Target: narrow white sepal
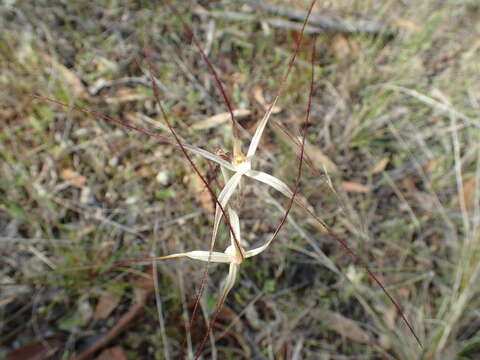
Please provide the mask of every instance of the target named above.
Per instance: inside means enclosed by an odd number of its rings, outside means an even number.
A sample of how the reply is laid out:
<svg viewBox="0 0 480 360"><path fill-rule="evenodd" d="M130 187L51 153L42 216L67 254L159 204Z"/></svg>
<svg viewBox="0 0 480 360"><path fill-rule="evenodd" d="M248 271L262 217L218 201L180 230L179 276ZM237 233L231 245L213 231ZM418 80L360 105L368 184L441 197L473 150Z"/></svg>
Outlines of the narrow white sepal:
<svg viewBox="0 0 480 360"><path fill-rule="evenodd" d="M246 251L245 257L248 258L255 256L261 253L265 250L267 249L271 242L270 240L263 245L259 247Z"/></svg>
<svg viewBox="0 0 480 360"><path fill-rule="evenodd" d="M226 297L233 287L235 283L239 268L239 265L235 263L231 263L229 268L229 272L226 279L225 283L223 287L220 303L224 302Z"/></svg>
<svg viewBox="0 0 480 360"><path fill-rule="evenodd" d="M226 209L226 206L233 193L240 182L242 175L243 174L235 173L230 179L222 190L219 196L218 195L218 200L222 206L223 209ZM216 207L212 237L211 243L214 245L218 231L218 228L223 215L223 213L217 203Z"/></svg>
<svg viewBox="0 0 480 360"><path fill-rule="evenodd" d="M271 115L276 103L278 99L278 93L273 104L271 104L261 121L255 132L255 133L250 143L249 148L247 153L247 157L253 157L259 144L262 135L268 121Z"/></svg>
<svg viewBox="0 0 480 360"><path fill-rule="evenodd" d="M293 192L290 189L284 182L277 178L273 176L266 173L259 171L251 170L244 175L264 183L272 187L281 193L288 198L290 198L293 196Z"/></svg>
<svg viewBox="0 0 480 360"><path fill-rule="evenodd" d="M235 167L227 161L216 155L205 150L192 145L182 143L183 147L192 152L205 158L215 162L221 166L226 168L232 171L235 171Z"/></svg>
<svg viewBox="0 0 480 360"><path fill-rule="evenodd" d="M240 223L238 215L234 210L229 207L228 211L229 215L230 222L234 232L235 238L240 242L241 242L240 225ZM234 237L232 233L231 236L231 245L234 245Z"/></svg>
<svg viewBox="0 0 480 360"><path fill-rule="evenodd" d="M224 253L217 252L199 251L193 251L185 253L185 256L189 258L206 262L211 261L209 262L224 263L230 263L232 258L228 255Z"/></svg>

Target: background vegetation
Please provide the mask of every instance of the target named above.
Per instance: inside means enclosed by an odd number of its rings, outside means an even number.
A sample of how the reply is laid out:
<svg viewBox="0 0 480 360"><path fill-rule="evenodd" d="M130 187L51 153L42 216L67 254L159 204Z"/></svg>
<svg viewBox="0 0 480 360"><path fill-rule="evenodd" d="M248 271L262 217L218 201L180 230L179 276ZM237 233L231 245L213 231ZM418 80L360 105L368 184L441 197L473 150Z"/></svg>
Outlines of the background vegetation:
<svg viewBox="0 0 480 360"><path fill-rule="evenodd" d="M0 4L0 101L0 357L12 359L67 358L86 351L109 333L102 356L114 358L181 358L191 342L195 346L203 335L205 320L199 315L189 338L184 331L204 265L188 261L169 261L158 266L158 277L143 265L102 274L117 261L187 249L207 249L211 229L213 204L181 153L154 140L76 111L31 98L34 92L164 132L148 81L142 47L147 42L151 49L164 102L182 138L210 150L231 148L228 121L213 126L211 116L227 111L207 68L172 13L162 4L138 1L9 1ZM206 345L205 357L272 359L472 359L480 358L480 231L480 83L478 59L480 54L480 9L478 2L457 0L389 1L319 1L313 12L347 20L380 20L383 28L378 34L329 32L317 37L317 80L308 139L315 167L328 169L338 196L313 172L305 168L301 191L317 213L356 249L403 307L425 347L421 350L399 319L397 311L359 266L300 209L293 209L292 218L270 250L246 263L214 329L218 339ZM251 114L240 121L249 134L278 88L298 33L268 20L275 16L244 3L200 1L176 5L196 34L219 73L236 109L246 109ZM282 217L274 198L256 184L248 184L242 214L245 236L253 245L265 240ZM274 119L297 133L305 112L309 77L309 34ZM290 143L270 126L262 144L260 165L292 185L298 158ZM212 264L202 308L204 314L213 311L225 269ZM218 190L214 166L196 159ZM307 2L270 2L306 10ZM328 269L323 253L335 264Z"/></svg>

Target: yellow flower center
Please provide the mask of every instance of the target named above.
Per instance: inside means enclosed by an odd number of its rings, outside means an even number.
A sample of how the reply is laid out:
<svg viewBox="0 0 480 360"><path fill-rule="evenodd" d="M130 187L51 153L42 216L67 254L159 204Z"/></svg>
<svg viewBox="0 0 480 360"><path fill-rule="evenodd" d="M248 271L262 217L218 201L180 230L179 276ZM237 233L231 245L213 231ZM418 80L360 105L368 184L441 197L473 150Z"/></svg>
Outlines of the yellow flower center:
<svg viewBox="0 0 480 360"><path fill-rule="evenodd" d="M241 253L240 253L234 245L229 245L225 251L225 254L229 255L232 259L234 263L239 264L241 264L243 261L244 260Z"/></svg>
<svg viewBox="0 0 480 360"><path fill-rule="evenodd" d="M235 165L239 165L243 163L246 159L245 155L241 154L239 154L235 156L234 161Z"/></svg>

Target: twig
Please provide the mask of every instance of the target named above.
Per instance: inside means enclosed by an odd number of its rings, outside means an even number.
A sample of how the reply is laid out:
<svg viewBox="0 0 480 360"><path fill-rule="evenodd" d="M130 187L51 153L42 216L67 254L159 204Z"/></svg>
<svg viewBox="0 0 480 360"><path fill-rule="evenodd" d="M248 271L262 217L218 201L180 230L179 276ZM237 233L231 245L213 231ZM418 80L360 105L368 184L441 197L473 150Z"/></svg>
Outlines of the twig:
<svg viewBox="0 0 480 360"><path fill-rule="evenodd" d="M90 95L94 96L99 94L103 89L118 86L142 86L146 88L150 88L150 80L145 76L140 77L128 77L112 80L100 79L90 86L88 87L88 91Z"/></svg>
<svg viewBox="0 0 480 360"><path fill-rule="evenodd" d="M108 331L101 339L78 356L73 359L75 360L85 360L91 357L96 352L106 345L132 324L134 319L143 312L145 303L154 291L154 286L152 279L146 281L141 279L143 283L141 291L138 291L139 296L137 296L136 302L120 319L115 326ZM152 276L153 265L149 271Z"/></svg>
<svg viewBox="0 0 480 360"><path fill-rule="evenodd" d="M330 15L326 15L312 14L309 22L309 26L318 28L318 32L329 33L343 33L348 34L361 33L373 35L394 36L395 32L384 23L376 20L367 19L347 20ZM281 7L256 0L242 0L246 3L257 9L261 9L276 16L286 17L287 18L294 21L303 21L307 15L305 11L292 8ZM282 25L286 26L287 22Z"/></svg>
<svg viewBox="0 0 480 360"><path fill-rule="evenodd" d="M288 30L294 30L298 32L301 31L302 24L292 21L281 18L269 18L265 20L267 24L271 25L272 27L285 29ZM325 33L324 29L311 25L306 25L304 32L305 34L314 35Z"/></svg>

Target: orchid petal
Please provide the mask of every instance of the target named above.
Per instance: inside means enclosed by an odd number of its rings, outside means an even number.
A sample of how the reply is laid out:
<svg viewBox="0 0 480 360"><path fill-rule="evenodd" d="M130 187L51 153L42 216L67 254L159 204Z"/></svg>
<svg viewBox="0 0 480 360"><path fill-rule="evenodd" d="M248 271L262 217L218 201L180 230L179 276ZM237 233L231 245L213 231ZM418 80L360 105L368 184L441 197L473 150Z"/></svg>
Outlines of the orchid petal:
<svg viewBox="0 0 480 360"><path fill-rule="evenodd" d="M247 157L251 157L256 154L255 153L260 141L262 135L268 121L271 115L277 101L278 101L279 97L280 94L277 94L276 98L275 96L274 102L270 105L268 109L257 128L253 137L250 143L249 148L247 153Z"/></svg>
<svg viewBox="0 0 480 360"><path fill-rule="evenodd" d="M272 238L265 243L265 244L261 246L247 251L245 255L246 258L249 258L257 255L267 249L271 242L271 239L273 239L273 237L270 237Z"/></svg>
<svg viewBox="0 0 480 360"><path fill-rule="evenodd" d="M185 253L186 258L187 257L193 259L208 262L225 263L229 263L232 261L231 260L230 256L224 253L217 252L201 251L192 251Z"/></svg>
<svg viewBox="0 0 480 360"><path fill-rule="evenodd" d="M222 190L219 196L218 195L218 200L224 210L228 202L239 183L243 174L235 173L230 179ZM214 224L211 243L213 248L218 231L218 228L223 215L223 213L220 208L218 204L217 204L215 213Z"/></svg>
<svg viewBox="0 0 480 360"><path fill-rule="evenodd" d="M290 189L284 182L277 178L273 176L266 173L259 171L251 170L244 175L264 183L270 186L281 193L288 198L290 198L293 196L293 192Z"/></svg>
<svg viewBox="0 0 480 360"><path fill-rule="evenodd" d="M234 263L230 263L229 272L226 279L225 283L223 287L222 294L220 299L219 304L223 304L227 296L233 287L235 283L239 268L239 265Z"/></svg>
<svg viewBox="0 0 480 360"><path fill-rule="evenodd" d="M183 147L188 150L207 159L215 162L221 166L226 168L232 171L235 171L235 167L231 164L225 160L218 156L208 151L192 145L182 143Z"/></svg>
<svg viewBox="0 0 480 360"><path fill-rule="evenodd" d="M224 253L219 252L199 251L191 251L189 252L181 253L177 253L164 256L147 258L146 257L145 261L155 261L172 259L177 258L184 258L186 257L191 259L203 261L208 262L227 263L231 263L231 257Z"/></svg>
<svg viewBox="0 0 480 360"><path fill-rule="evenodd" d="M244 242L241 237L240 223L238 215L233 209L229 208L228 211L229 215L230 223L234 232L234 234L230 233L231 243L231 245L235 246L235 239L238 241L241 246L244 246Z"/></svg>
<svg viewBox="0 0 480 360"><path fill-rule="evenodd" d="M145 259L145 261L155 261L172 259L177 258L181 258L188 257L187 254L188 253L174 253L176 254L165 255L167 256L154 257L150 257ZM142 260L143 262L143 259Z"/></svg>

